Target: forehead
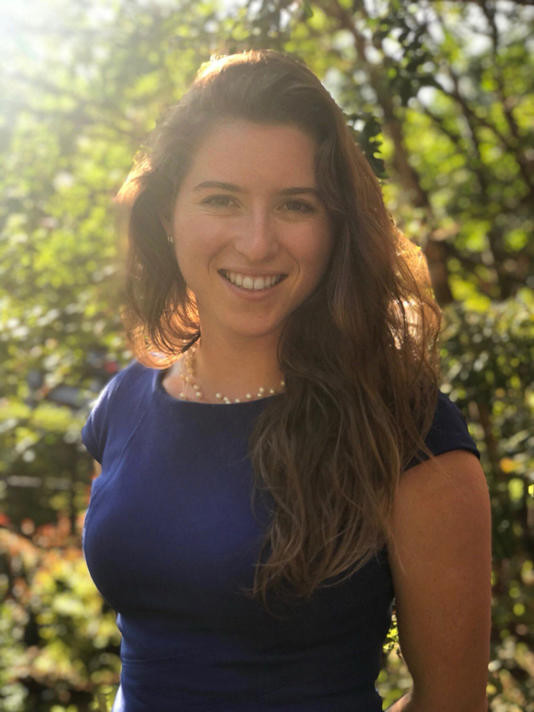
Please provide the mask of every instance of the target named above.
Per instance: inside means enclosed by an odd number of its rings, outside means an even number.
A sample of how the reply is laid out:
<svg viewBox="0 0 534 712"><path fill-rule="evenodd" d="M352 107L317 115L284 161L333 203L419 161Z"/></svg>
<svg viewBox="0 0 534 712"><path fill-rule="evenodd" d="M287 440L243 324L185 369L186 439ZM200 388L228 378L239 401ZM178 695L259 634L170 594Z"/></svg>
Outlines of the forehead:
<svg viewBox="0 0 534 712"><path fill-rule="evenodd" d="M193 155L189 170L184 182L188 184L209 180L224 180L238 183L254 181L262 181L298 185L302 184L315 186L315 168L316 142L309 134L294 124L265 124L242 120L229 120L210 129L200 142Z"/></svg>

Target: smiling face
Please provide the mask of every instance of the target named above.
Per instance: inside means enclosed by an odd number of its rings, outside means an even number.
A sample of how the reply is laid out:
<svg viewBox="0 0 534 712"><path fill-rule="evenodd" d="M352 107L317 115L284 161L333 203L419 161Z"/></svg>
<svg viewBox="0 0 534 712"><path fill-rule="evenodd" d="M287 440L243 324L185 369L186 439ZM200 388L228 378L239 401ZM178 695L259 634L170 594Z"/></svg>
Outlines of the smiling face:
<svg viewBox="0 0 534 712"><path fill-rule="evenodd" d="M259 124L243 120L233 120L215 128L201 141L179 191L174 208L171 228L179 267L189 289L194 293L198 307L202 334L221 338L277 336L287 317L314 291L326 269L331 251L332 237L327 213L318 193L314 164L316 144L309 135L293 125Z"/></svg>

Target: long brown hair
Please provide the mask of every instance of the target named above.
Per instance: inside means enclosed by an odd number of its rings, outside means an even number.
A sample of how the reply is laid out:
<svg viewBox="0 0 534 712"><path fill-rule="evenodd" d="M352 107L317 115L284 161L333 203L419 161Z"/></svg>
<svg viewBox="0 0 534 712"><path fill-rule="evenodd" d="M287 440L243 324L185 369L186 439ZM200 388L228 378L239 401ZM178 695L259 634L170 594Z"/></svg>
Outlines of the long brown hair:
<svg viewBox="0 0 534 712"><path fill-rule="evenodd" d="M149 366L166 367L199 333L198 315L165 235L161 217L170 215L179 187L201 138L221 120L233 117L263 123L285 123L298 126L316 140L316 179L331 220L335 243L328 269L318 288L287 320L279 342L278 359L286 381L286 394L271 400L258 419L249 446L258 489L267 489L273 503L272 518L255 572L252 594L266 600L270 590L308 596L319 586L331 585L351 575L387 543L392 505L400 474L421 447L435 408L437 389L436 343L440 319L418 250L400 235L384 206L380 186L347 126L341 110L314 74L298 61L273 51L253 51L216 59L202 69L190 89L156 129L120 193L129 202L129 249L124 317L128 338L138 359Z"/></svg>

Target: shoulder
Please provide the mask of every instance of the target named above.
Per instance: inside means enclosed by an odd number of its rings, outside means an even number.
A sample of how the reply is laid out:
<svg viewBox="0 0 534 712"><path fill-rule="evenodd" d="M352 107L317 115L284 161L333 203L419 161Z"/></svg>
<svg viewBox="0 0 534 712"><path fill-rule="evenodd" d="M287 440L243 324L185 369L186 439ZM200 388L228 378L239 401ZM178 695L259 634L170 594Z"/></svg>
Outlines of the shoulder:
<svg viewBox="0 0 534 712"><path fill-rule="evenodd" d="M435 411L431 425L424 439L427 447L433 455L437 456L450 451L461 450L472 453L478 458L480 454L476 445L469 432L464 416L457 406L451 401L447 395L439 391ZM405 468L408 469L428 459L428 455L420 450Z"/></svg>
<svg viewBox="0 0 534 712"><path fill-rule="evenodd" d="M136 389L149 381L154 371L146 367L136 360L132 360L129 364L119 371L111 378L98 395L92 406L92 412L105 406L118 405L118 397L123 398L134 397L138 391Z"/></svg>
<svg viewBox="0 0 534 712"><path fill-rule="evenodd" d="M123 387L125 383L127 385L141 380L151 375L154 370L148 368L135 359L134 359L115 374L106 385L103 390L103 392L112 393Z"/></svg>
<svg viewBox="0 0 534 712"><path fill-rule="evenodd" d="M111 427L122 427L139 408L152 385L154 371L134 360L111 378L92 405L88 418L82 429L82 441L90 453L98 462L102 462L103 453Z"/></svg>

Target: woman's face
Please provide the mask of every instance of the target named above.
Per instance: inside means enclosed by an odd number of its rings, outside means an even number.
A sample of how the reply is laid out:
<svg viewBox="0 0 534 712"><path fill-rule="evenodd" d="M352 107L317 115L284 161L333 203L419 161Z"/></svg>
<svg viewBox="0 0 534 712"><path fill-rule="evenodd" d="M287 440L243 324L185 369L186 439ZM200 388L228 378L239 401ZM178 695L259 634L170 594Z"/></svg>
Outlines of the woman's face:
<svg viewBox="0 0 534 712"><path fill-rule="evenodd" d="M203 335L213 334L223 338L277 336L286 319L315 289L326 269L332 247L332 236L326 209L319 196L314 167L316 144L309 135L293 125L262 124L241 120L232 120L213 128L201 142L180 188L174 208L171 227L179 267L187 285L196 298Z"/></svg>

